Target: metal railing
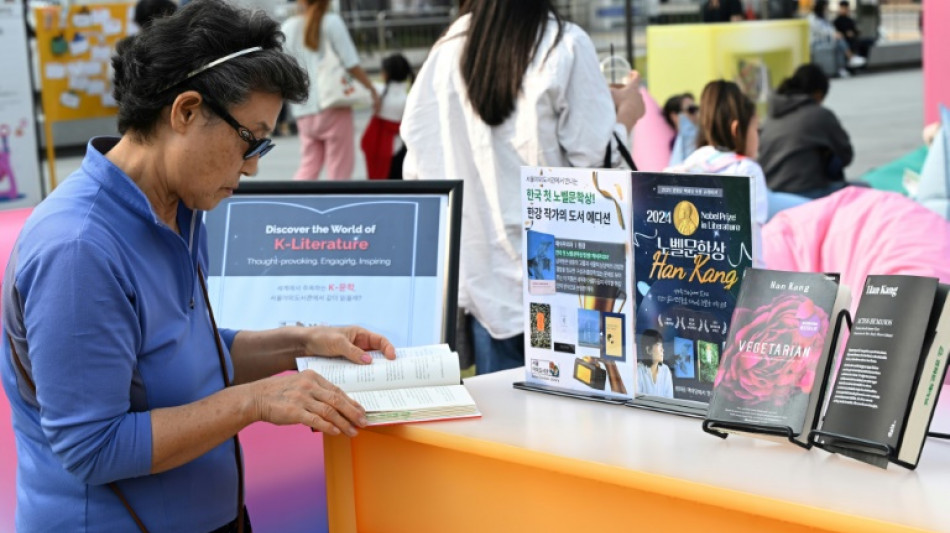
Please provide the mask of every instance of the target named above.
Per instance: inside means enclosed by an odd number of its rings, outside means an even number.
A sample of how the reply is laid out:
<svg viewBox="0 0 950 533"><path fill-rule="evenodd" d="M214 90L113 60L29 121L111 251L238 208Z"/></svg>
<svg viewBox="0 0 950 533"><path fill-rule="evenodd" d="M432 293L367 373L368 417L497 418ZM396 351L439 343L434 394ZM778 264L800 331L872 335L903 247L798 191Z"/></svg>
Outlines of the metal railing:
<svg viewBox="0 0 950 533"><path fill-rule="evenodd" d="M431 47L456 17L457 13L455 8L433 8L427 11L408 14L388 10L372 11L345 11L341 13L359 51L365 53L383 53L389 50L400 50Z"/></svg>

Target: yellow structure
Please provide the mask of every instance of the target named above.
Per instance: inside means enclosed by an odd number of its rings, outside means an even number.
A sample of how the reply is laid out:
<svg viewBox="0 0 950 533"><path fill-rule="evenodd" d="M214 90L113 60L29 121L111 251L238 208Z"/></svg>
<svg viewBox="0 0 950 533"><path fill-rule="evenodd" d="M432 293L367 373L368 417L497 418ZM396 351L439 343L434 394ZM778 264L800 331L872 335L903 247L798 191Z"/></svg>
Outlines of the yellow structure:
<svg viewBox="0 0 950 533"><path fill-rule="evenodd" d="M778 20L715 24L653 25L647 27L647 80L651 95L661 104L672 95L691 91L698 99L703 88L709 81L720 79L735 81L752 100L760 105L760 116L764 111L767 94L785 78L791 75L796 67L809 61L809 28L806 20Z"/></svg>

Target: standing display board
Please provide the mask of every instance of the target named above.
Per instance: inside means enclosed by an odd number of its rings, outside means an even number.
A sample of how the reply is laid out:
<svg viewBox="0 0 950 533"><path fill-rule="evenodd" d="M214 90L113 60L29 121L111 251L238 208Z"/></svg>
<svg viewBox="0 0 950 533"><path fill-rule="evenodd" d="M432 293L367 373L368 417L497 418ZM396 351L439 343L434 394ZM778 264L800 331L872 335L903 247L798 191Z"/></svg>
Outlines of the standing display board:
<svg viewBox="0 0 950 533"><path fill-rule="evenodd" d="M0 7L0 48L3 52L0 56L0 104L0 210L32 206L42 199L40 173L34 115L32 78L30 71L23 3L17 2L5 2Z"/></svg>
<svg viewBox="0 0 950 533"><path fill-rule="evenodd" d="M757 250L752 220L753 181L744 176L656 173L601 169L522 167L522 213L525 230L523 253L525 329L525 382L514 387L696 416L705 415L741 283L740 273L751 266Z"/></svg>
<svg viewBox="0 0 950 533"><path fill-rule="evenodd" d="M266 182L241 185L239 192L206 215L209 255L209 294L219 325L234 329L267 329L290 325L360 325L387 336L397 347L447 343L454 346L456 312L458 237L460 229L461 181L404 182Z"/></svg>
<svg viewBox="0 0 950 533"><path fill-rule="evenodd" d="M45 134L52 188L57 184L53 167L52 122L110 117L117 114L117 106L112 94L111 71L111 57L116 43L127 35L133 23L134 3L72 5L67 10L55 5L35 9L37 50L39 62Z"/></svg>

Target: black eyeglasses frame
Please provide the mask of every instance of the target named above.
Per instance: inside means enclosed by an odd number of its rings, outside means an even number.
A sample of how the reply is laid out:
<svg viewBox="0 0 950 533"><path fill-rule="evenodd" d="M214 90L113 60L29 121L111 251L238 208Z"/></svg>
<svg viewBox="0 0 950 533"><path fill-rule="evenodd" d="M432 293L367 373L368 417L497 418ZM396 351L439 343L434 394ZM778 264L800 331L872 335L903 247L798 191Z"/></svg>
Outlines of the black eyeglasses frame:
<svg viewBox="0 0 950 533"><path fill-rule="evenodd" d="M203 100L209 109L230 125L249 146L248 150L243 155L243 159L247 160L257 156L262 157L274 148L275 144L270 138L263 138L259 139L246 127L242 125L222 106L206 96L202 95Z"/></svg>

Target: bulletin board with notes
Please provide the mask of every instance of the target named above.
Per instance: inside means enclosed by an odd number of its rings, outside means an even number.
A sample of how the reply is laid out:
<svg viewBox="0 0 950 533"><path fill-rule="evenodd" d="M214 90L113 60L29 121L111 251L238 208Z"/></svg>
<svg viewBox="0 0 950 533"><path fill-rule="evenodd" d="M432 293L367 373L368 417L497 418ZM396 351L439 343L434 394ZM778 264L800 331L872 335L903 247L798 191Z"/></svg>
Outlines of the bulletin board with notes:
<svg viewBox="0 0 950 533"><path fill-rule="evenodd" d="M109 117L117 114L117 106L112 94L111 71L111 58L116 43L129 34L134 10L134 3L72 5L67 10L57 6L42 7L35 10L37 48L39 63L43 107L47 122Z"/></svg>

